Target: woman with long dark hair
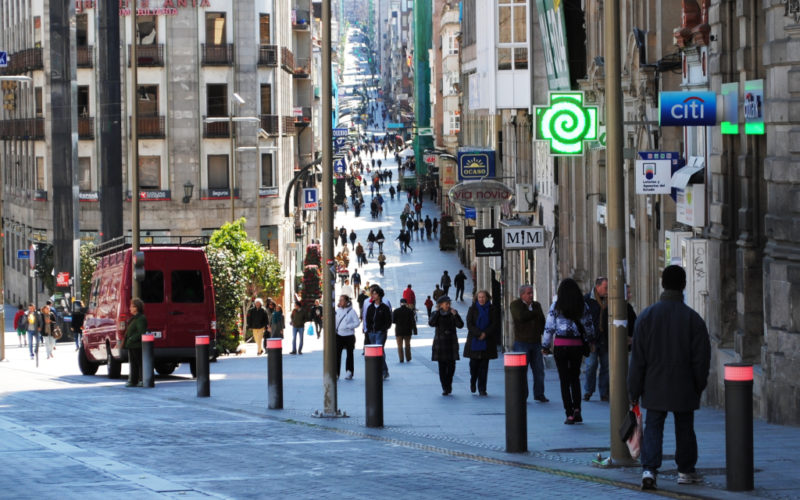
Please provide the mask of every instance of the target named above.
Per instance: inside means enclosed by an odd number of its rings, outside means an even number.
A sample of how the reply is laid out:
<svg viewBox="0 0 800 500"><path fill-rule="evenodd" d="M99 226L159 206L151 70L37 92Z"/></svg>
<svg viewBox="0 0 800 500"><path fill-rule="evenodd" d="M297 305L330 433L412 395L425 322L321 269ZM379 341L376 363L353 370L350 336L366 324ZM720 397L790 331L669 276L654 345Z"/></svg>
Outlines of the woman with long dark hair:
<svg viewBox="0 0 800 500"><path fill-rule="evenodd" d="M564 423L568 425L582 422L581 404L580 370L583 357L588 354L588 346L596 338L590 310L577 283L572 278L566 278L559 285L557 292L557 300L552 305L547 316L542 344L544 354L549 353L552 345L559 376L563 404L567 418Z"/></svg>

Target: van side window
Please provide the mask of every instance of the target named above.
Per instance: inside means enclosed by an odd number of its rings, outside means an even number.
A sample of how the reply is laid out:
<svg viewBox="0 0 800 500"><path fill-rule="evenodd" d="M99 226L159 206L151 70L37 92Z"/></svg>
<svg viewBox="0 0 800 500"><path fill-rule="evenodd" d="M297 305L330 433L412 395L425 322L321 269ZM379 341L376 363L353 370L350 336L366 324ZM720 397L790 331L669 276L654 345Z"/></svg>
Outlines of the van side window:
<svg viewBox="0 0 800 500"><path fill-rule="evenodd" d="M162 271L154 270L147 270L145 273L145 278L140 287L141 293L141 298L144 303L164 303L164 280Z"/></svg>
<svg viewBox="0 0 800 500"><path fill-rule="evenodd" d="M171 297L173 303L200 303L204 302L204 286L201 272L197 270L187 270L183 271L172 271L171 276Z"/></svg>
<svg viewBox="0 0 800 500"><path fill-rule="evenodd" d="M97 308L98 304L98 298L100 291L100 282L101 282L100 278L96 278L92 286L92 289L90 293L90 308L93 312Z"/></svg>

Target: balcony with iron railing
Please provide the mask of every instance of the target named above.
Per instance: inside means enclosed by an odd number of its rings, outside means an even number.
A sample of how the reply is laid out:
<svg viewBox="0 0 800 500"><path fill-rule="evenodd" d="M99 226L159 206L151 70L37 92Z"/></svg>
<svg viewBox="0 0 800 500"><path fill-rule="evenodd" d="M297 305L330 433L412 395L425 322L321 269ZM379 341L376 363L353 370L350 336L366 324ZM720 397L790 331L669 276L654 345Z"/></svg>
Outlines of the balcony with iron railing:
<svg viewBox="0 0 800 500"><path fill-rule="evenodd" d="M136 45L138 67L164 67L164 44ZM130 68L130 53L131 47L129 43L128 48L128 65Z"/></svg>
<svg viewBox="0 0 800 500"><path fill-rule="evenodd" d="M311 21L310 14L308 10L300 9L293 9L292 14L292 26L294 30L300 30L304 31L309 30Z"/></svg>
<svg viewBox="0 0 800 500"><path fill-rule="evenodd" d="M261 121L261 128L264 129L267 134L272 135L278 135L278 125L281 119L283 120L283 135L293 135L295 132L295 124L294 117L274 115L260 115Z"/></svg>
<svg viewBox="0 0 800 500"><path fill-rule="evenodd" d="M25 49L9 55L8 66L5 68L0 68L0 75L16 75L31 71L43 69L43 55L42 48L35 48Z"/></svg>
<svg viewBox="0 0 800 500"><path fill-rule="evenodd" d="M258 65L261 66L273 67L277 67L278 61L278 45L259 45L259 52Z"/></svg>
<svg viewBox="0 0 800 500"><path fill-rule="evenodd" d="M294 73L294 56L293 52L286 47L281 47L281 68L290 73Z"/></svg>
<svg viewBox="0 0 800 500"><path fill-rule="evenodd" d="M311 73L311 58L296 58L294 62L293 76L296 78L306 78L310 77Z"/></svg>
<svg viewBox="0 0 800 500"><path fill-rule="evenodd" d="M94 139L94 117L78 117L78 133L79 139L89 140Z"/></svg>
<svg viewBox="0 0 800 500"><path fill-rule="evenodd" d="M165 138L165 116L137 116L137 135L139 139L154 138ZM132 120L129 117L129 124L132 124Z"/></svg>
<svg viewBox="0 0 800 500"><path fill-rule="evenodd" d="M207 66L228 66L233 64L234 60L234 44L228 44L212 45L210 44L202 44L202 59L201 64Z"/></svg>
<svg viewBox="0 0 800 500"><path fill-rule="evenodd" d="M22 119L16 119L0 120L0 140L8 140L12 139L27 140L40 140L44 139L45 123L44 118L24 118Z"/></svg>
<svg viewBox="0 0 800 500"><path fill-rule="evenodd" d="M203 138L230 138L230 129L228 121L210 122L206 122L206 116L203 117Z"/></svg>
<svg viewBox="0 0 800 500"><path fill-rule="evenodd" d="M78 68L89 68L93 67L93 46L88 45L84 46L76 46L76 63Z"/></svg>

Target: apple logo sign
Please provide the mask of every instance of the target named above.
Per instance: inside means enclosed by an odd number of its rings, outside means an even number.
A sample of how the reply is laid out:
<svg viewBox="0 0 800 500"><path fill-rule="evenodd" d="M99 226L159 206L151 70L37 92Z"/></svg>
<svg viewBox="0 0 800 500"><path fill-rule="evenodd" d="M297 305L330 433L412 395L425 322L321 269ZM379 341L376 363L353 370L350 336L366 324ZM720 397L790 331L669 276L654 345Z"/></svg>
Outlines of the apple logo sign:
<svg viewBox="0 0 800 500"><path fill-rule="evenodd" d="M495 243L492 235L487 235L483 240L483 244L485 248L489 249L494 248Z"/></svg>

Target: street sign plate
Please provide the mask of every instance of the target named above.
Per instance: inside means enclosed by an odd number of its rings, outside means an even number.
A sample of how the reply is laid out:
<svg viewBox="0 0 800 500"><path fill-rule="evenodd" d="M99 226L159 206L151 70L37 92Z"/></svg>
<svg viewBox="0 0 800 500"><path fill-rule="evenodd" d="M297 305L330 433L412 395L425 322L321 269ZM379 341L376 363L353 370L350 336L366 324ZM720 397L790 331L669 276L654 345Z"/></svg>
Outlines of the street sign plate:
<svg viewBox="0 0 800 500"><path fill-rule="evenodd" d="M4 67L3 68L7 67L8 63L8 53L5 51L0 51L0 67Z"/></svg>
<svg viewBox="0 0 800 500"><path fill-rule="evenodd" d="M24 260L26 260L30 258L30 250L17 250L17 259Z"/></svg>
<svg viewBox="0 0 800 500"><path fill-rule="evenodd" d="M418 135L421 136L433 136L433 129L430 127L420 127L418 130Z"/></svg>
<svg viewBox="0 0 800 500"><path fill-rule="evenodd" d="M317 188L303 188L303 197L304 201L303 210L316 210L318 207L318 192Z"/></svg>
<svg viewBox="0 0 800 500"><path fill-rule="evenodd" d="M544 231L542 227L535 227L514 226L502 228L503 234L502 242L504 250L521 250L539 248L545 247L544 238Z"/></svg>

